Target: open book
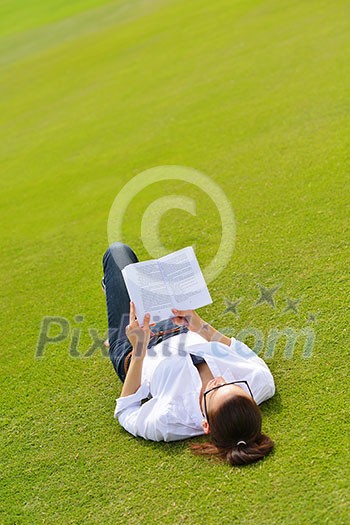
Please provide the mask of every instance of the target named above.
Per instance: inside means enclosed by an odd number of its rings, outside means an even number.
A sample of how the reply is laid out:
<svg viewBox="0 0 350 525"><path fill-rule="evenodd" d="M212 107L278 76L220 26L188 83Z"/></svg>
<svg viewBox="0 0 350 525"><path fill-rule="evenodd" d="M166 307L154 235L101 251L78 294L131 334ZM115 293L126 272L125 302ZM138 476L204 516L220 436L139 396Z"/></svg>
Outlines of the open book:
<svg viewBox="0 0 350 525"><path fill-rule="evenodd" d="M212 300L196 257L192 247L186 247L158 259L135 263L128 265L121 270L130 298L134 302L137 317L141 327L145 315L148 311L151 316L150 323L174 317L171 307L182 310L195 309L210 304Z"/></svg>

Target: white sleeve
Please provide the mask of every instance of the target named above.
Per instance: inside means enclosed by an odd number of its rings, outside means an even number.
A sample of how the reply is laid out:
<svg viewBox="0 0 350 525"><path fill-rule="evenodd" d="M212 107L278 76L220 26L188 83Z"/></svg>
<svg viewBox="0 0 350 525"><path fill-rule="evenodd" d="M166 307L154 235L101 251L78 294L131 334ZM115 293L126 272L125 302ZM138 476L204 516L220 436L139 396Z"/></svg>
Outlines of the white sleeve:
<svg viewBox="0 0 350 525"><path fill-rule="evenodd" d="M147 440L160 441L166 440L167 432L166 406L162 405L159 399L153 397L141 405L141 401L149 396L149 388L147 384L142 384L134 394L117 399L116 407L114 415L117 417L119 422L124 429L136 437L137 436L142 437Z"/></svg>
<svg viewBox="0 0 350 525"><path fill-rule="evenodd" d="M119 397L116 401L116 405L114 413L114 418L119 417L122 412L127 409L133 407L133 408L141 406L141 401L149 396L149 387L146 383L142 383L138 389L135 393L124 397Z"/></svg>
<svg viewBox="0 0 350 525"><path fill-rule="evenodd" d="M256 403L259 404L275 395L275 383L272 374L267 365L259 356L244 343L231 336L231 343L230 347L238 358L240 362L236 365L246 369L245 370L246 374L249 378L248 382L250 383Z"/></svg>

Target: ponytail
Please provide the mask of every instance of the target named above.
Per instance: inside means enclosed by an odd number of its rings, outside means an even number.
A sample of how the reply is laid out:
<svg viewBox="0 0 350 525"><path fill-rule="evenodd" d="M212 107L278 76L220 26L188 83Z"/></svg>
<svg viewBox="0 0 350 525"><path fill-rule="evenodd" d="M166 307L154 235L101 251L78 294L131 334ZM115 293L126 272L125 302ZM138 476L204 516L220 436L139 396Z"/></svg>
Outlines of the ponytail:
<svg viewBox="0 0 350 525"><path fill-rule="evenodd" d="M194 443L189 446L193 454L202 455L213 456L226 462L233 466L243 465L255 462L261 460L271 452L274 446L273 441L268 436L261 434L255 442L237 446L225 447L217 447L213 442L199 443Z"/></svg>
<svg viewBox="0 0 350 525"><path fill-rule="evenodd" d="M262 459L272 451L274 444L272 440L266 435L261 433L261 423L262 421L260 409L255 402L244 396L234 396L221 406L215 413L210 415L210 429L211 441L204 443L194 443L190 445L190 449L194 454L212 456L216 457L227 462L232 466L252 463Z"/></svg>

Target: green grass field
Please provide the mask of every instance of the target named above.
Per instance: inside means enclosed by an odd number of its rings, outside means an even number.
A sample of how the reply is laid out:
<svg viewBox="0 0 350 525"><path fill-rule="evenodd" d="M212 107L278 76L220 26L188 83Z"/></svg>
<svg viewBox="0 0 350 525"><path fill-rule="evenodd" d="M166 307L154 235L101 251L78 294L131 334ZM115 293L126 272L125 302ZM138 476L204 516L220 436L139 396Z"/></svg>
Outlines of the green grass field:
<svg viewBox="0 0 350 525"><path fill-rule="evenodd" d="M1 326L1 461L0 522L6 524L218 524L348 524L349 456L348 400L347 273L349 174L349 38L349 3L344 1L210 0L51 0L6 0L0 5L1 129ZM283 337L267 360L276 380L277 394L263 406L264 430L276 441L275 454L258 464L236 469L191 455L187 443L152 443L130 437L112 417L121 386L109 361L99 350L84 358L92 342L88 329L95 329L101 338L106 330L105 301L100 287L102 254L108 246L107 225L109 210L119 190L138 173L162 164L192 167L210 177L225 193L235 211L236 249L226 269L209 286L214 304L200 310L202 316L236 335L251 327L263 334L263 358L271 330L310 330L315 337L311 356L303 358L303 338L298 339L292 357L285 358ZM151 257L142 243L140 224L148 205L167 194L191 197L196 200L196 215L170 208L161 219L159 236L169 252L194 243L199 261L203 268L215 255L221 237L218 210L205 192L192 184L175 180L151 185L134 197L123 222L123 240L133 247L141 260ZM41 360L35 357L41 322L45 316L60 316L70 323L69 337L47 347ZM259 296L258 284L280 287L275 295L276 306L254 305ZM237 315L225 312L225 300L241 299ZM69 354L72 337L81 328L76 359ZM287 298L300 300L298 314L285 310ZM252 332L245 341L255 344ZM49 335L60 333L57 325Z"/></svg>

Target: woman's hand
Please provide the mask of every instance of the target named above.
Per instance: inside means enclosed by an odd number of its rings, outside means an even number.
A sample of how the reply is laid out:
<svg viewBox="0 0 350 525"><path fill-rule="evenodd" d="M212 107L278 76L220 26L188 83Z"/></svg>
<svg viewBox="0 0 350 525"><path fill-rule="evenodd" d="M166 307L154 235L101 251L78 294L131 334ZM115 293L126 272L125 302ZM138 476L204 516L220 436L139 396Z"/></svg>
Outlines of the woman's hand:
<svg viewBox="0 0 350 525"><path fill-rule="evenodd" d="M218 331L209 324L204 321L194 310L177 310L172 308L172 311L176 317L172 318L174 324L187 326L190 330L197 333L209 342L212 341L217 341L229 346L231 345L231 339Z"/></svg>
<svg viewBox="0 0 350 525"><path fill-rule="evenodd" d="M139 323L136 317L134 303L130 300L130 314L129 325L126 326L126 334L133 348L132 357L121 392L121 397L125 397L133 394L137 391L141 384L142 371L143 365L143 358L145 357L148 344L150 337L150 314L148 313L145 315L142 328Z"/></svg>
<svg viewBox="0 0 350 525"><path fill-rule="evenodd" d="M182 326L187 326L191 331L196 332L200 332L203 328L206 323L202 320L195 310L177 310L172 307L172 311L175 317L171 320L176 324Z"/></svg>
<svg viewBox="0 0 350 525"><path fill-rule="evenodd" d="M142 328L139 323L136 317L134 302L130 301L130 314L129 323L126 327L125 333L129 340L133 348L134 352L134 357L144 357L150 338L151 331L150 328L150 314L148 313L145 315Z"/></svg>

